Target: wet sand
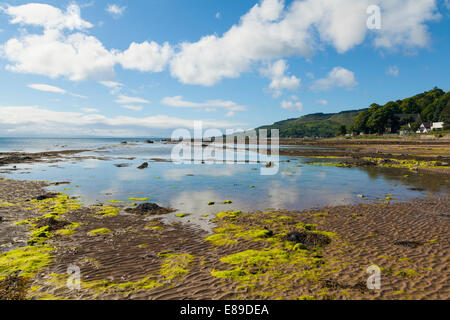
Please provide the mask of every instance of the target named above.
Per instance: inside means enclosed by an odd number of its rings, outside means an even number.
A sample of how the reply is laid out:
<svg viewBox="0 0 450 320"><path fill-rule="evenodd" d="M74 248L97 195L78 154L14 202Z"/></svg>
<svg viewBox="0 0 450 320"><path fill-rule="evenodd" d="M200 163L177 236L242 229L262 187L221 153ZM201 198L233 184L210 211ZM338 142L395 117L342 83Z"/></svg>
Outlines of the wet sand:
<svg viewBox="0 0 450 320"><path fill-rule="evenodd" d="M30 239L44 240L32 246L51 249L48 262L29 275L24 289L27 299L342 299L450 299L449 262L449 226L450 196L431 197L404 203L377 202L351 206L330 207L296 212L271 210L249 214L239 212L219 214L215 221L217 228L212 235L187 224L175 223L168 225L141 215L118 213L119 209L100 207L85 207L80 203L63 195L41 201L33 200L46 193L46 183L0 180L0 254L4 255L26 246ZM285 237L292 231L311 232L328 237L331 242L321 247L296 245ZM44 216L49 214L73 226L73 230L64 226L65 233L56 229L40 238L30 235ZM367 267L375 264L381 268L381 290L367 290ZM67 286L68 266L78 266L81 272L81 290L70 290ZM5 286L5 278L10 275L0 255L0 288ZM30 224L16 223L26 219L32 219Z"/></svg>

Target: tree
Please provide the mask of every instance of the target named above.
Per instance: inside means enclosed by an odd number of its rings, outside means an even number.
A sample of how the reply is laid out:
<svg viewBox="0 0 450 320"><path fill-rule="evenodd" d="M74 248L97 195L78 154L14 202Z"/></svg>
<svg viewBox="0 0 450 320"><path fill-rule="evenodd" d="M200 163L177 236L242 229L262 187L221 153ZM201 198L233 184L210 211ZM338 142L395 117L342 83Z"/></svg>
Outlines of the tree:
<svg viewBox="0 0 450 320"><path fill-rule="evenodd" d="M360 112L356 118L355 117L353 128L357 133L362 133L360 132L367 133L368 133L367 124L366 126L367 121L370 116L370 114L369 110L368 110Z"/></svg>
<svg viewBox="0 0 450 320"><path fill-rule="evenodd" d="M341 136L345 136L347 133L347 127L345 125L341 125L338 129L337 135Z"/></svg>

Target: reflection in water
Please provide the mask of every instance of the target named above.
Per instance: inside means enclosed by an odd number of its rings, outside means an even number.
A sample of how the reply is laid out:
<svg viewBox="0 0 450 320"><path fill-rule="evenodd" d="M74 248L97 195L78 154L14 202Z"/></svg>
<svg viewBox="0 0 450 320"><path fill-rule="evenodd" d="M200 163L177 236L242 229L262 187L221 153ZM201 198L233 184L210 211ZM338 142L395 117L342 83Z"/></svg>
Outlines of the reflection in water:
<svg viewBox="0 0 450 320"><path fill-rule="evenodd" d="M101 156L108 152L108 160L87 160L61 162L56 165L46 163L19 165L17 170L9 173L8 178L35 180L70 181L70 186L52 186L51 189L79 197L87 204L117 200L128 201L129 197L148 198L162 206L171 206L179 211L164 218L173 221L190 221L204 228L208 226L207 219L201 216L207 214L212 215L220 211L231 210L256 211L270 208L298 210L314 207L345 205L365 201L358 198L359 193L370 199L384 199L390 194L395 201L402 201L417 197L423 197L428 193L449 192L450 183L435 175L419 174L404 170L389 168L346 168L305 164L313 159L296 159L282 156L282 160L290 159L290 162L281 161L278 175L270 176L260 176L260 169L264 164L251 163L225 164L176 164L168 162L149 162L149 168L144 170L136 169L140 164L153 158L170 159L171 146L157 143L153 145L118 145L96 152ZM192 213L189 217L182 219L174 217L178 213ZM128 163L129 167L118 168L113 164ZM233 204L222 204L226 200L231 200ZM207 205L212 200L216 205ZM314 159L314 162L327 161Z"/></svg>

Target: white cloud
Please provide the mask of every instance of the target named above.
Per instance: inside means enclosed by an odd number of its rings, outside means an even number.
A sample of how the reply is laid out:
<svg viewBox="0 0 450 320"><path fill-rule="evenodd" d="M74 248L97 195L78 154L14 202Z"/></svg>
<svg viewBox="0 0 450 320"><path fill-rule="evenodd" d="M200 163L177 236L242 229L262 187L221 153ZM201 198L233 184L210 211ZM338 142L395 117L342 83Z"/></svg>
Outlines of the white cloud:
<svg viewBox="0 0 450 320"><path fill-rule="evenodd" d="M84 99L88 99L88 98L87 96L71 93L68 94L74 97Z"/></svg>
<svg viewBox="0 0 450 320"><path fill-rule="evenodd" d="M140 44L133 42L127 50L117 55L118 62L126 69L142 71L143 72L162 72L173 54L173 50L169 44L165 43L161 46L155 42L148 42L146 41Z"/></svg>
<svg viewBox="0 0 450 320"><path fill-rule="evenodd" d="M72 30L79 29L77 30L92 28L92 24L82 19L80 15L80 7L74 4L68 5L66 12L63 12L59 9L50 5L35 3L25 4L27 5L13 6L9 5L1 10L11 16L10 24L28 25L39 26L48 29L67 29Z"/></svg>
<svg viewBox="0 0 450 320"><path fill-rule="evenodd" d="M105 10L115 18L122 16L126 9L126 6L121 7L115 4L111 4L113 5L108 5L106 9Z"/></svg>
<svg viewBox="0 0 450 320"><path fill-rule="evenodd" d="M76 134L80 135L117 136L142 135L148 135L150 129L165 129L184 128L193 129L195 120L190 120L162 115L158 115L150 117L128 117L124 116L108 117L98 114L89 114L78 112L63 112L55 111L35 106L0 106L0 133L17 134L30 134L35 135L37 131L42 135L50 134L59 136ZM245 124L226 121L203 120L203 128L219 128L221 129L242 127Z"/></svg>
<svg viewBox="0 0 450 320"><path fill-rule="evenodd" d="M353 88L358 84L355 79L355 76L353 72L341 67L336 67L331 71L330 71L326 78L319 79L315 81L311 88L312 90L323 91L329 90L336 87L344 88Z"/></svg>
<svg viewBox="0 0 450 320"><path fill-rule="evenodd" d="M88 113L99 113L99 110L94 108L81 108L82 111Z"/></svg>
<svg viewBox="0 0 450 320"><path fill-rule="evenodd" d="M119 104L126 104L124 105L136 103L147 104L151 103L150 101L143 98L135 97L131 97L123 95L119 95L118 99L114 101Z"/></svg>
<svg viewBox="0 0 450 320"><path fill-rule="evenodd" d="M118 82L112 81L99 81L100 84L106 87L111 89L110 94L115 95L119 93L122 89L123 88L123 84Z"/></svg>
<svg viewBox="0 0 450 320"><path fill-rule="evenodd" d="M166 97L160 102L167 106L173 107L188 108L201 108L205 111L211 111L211 108L223 108L229 111L228 116L233 116L235 111L244 111L248 109L244 106L241 106L232 101L227 101L218 99L214 100L210 100L203 102L197 103L199 102L194 102L183 100L183 96L176 96L172 97Z"/></svg>
<svg viewBox="0 0 450 320"><path fill-rule="evenodd" d="M370 35L375 47L390 49L401 47L410 48L427 46L429 39L426 23L440 18L434 0L322 0L295 0L286 8L283 0L263 0L242 17L239 23L233 26L221 36L213 35L204 36L198 42L183 42L180 49L171 61L171 74L183 83L211 86L219 82L224 78L238 78L241 73L249 71L254 63L266 60L278 59L295 55L311 57L316 50L328 45L333 46L339 53L343 53L362 43ZM379 30L368 30L366 24L368 17L366 10L372 4L381 6L383 13L383 27Z"/></svg>
<svg viewBox="0 0 450 320"><path fill-rule="evenodd" d="M129 110L138 111L142 111L143 107L141 106L125 105L121 106L121 107Z"/></svg>
<svg viewBox="0 0 450 320"><path fill-rule="evenodd" d="M391 76L398 77L399 75L399 71L400 73L398 66L389 66L386 70L386 74Z"/></svg>
<svg viewBox="0 0 450 320"><path fill-rule="evenodd" d="M293 101L283 100L281 103L282 108L287 110L294 111L302 112L303 110L303 103L299 101Z"/></svg>
<svg viewBox="0 0 450 320"><path fill-rule="evenodd" d="M219 12L217 12L215 16L217 18L215 19L220 19L221 17L221 13Z"/></svg>
<svg viewBox="0 0 450 320"><path fill-rule="evenodd" d="M45 84L30 84L26 86L28 87L35 90L46 92L56 93L63 94L68 94L74 97L85 99L89 98L88 97L81 95L68 92L64 89L58 87Z"/></svg>
<svg viewBox="0 0 450 320"><path fill-rule="evenodd" d="M106 87L111 88L121 87L124 85L120 83L119 82L109 81L100 81L99 83Z"/></svg>
<svg viewBox="0 0 450 320"><path fill-rule="evenodd" d="M107 81L114 77L114 68L118 63L125 69L153 72L161 72L165 67L172 53L171 47L166 43L161 46L154 42L132 43L128 49L124 51L106 49L102 43L95 37L81 32L71 33L63 32L63 29L80 30L92 27L93 26L80 18L80 8L76 5L70 5L65 14L57 8L47 5L30 4L16 7L10 6L2 10L13 18L10 23L19 23L25 25L38 25L44 27L43 34L33 34L25 33L20 37L10 39L0 47L0 56L7 59L10 63L6 67L9 71L42 75L53 78L60 77L66 77L73 81L92 79Z"/></svg>
<svg viewBox="0 0 450 320"><path fill-rule="evenodd" d="M428 46L430 42L430 38L428 29L426 22L439 20L441 16L438 12L435 0L423 0L419 1L415 0L378 0L382 5L382 29L376 35L374 42L376 47L392 49L399 46L403 46L407 48L422 47Z"/></svg>
<svg viewBox="0 0 450 320"><path fill-rule="evenodd" d="M11 63L5 67L10 71L21 73L28 73L42 75L54 78L62 76L69 78L70 80L77 81L93 78L101 79L113 77L114 72L115 56L105 48L95 37L86 35L81 33L77 33L66 36L58 30L47 30L41 35L26 35L18 39L15 38L8 40L1 50L3 54Z"/></svg>
<svg viewBox="0 0 450 320"><path fill-rule="evenodd" d="M326 106L328 103L328 101L324 99L319 99L315 101L315 102L324 106Z"/></svg>
<svg viewBox="0 0 450 320"><path fill-rule="evenodd" d="M67 91L58 87L44 84L29 84L28 87L33 89L36 90L40 91L56 93L65 94L67 93Z"/></svg>
<svg viewBox="0 0 450 320"><path fill-rule="evenodd" d="M286 75L288 67L285 60L279 60L274 63L267 66L267 68L260 69L260 73L264 76L272 80L269 86L272 92L274 97L279 97L284 89L289 90L297 90L300 86L301 80L294 76L290 76Z"/></svg>
<svg viewBox="0 0 450 320"><path fill-rule="evenodd" d="M154 42L133 43L124 51L108 49L95 37L85 33L86 29L93 28L92 24L82 19L79 6L72 4L64 11L50 5L33 3L19 6L7 6L0 9L11 17L10 23L26 26L38 26L44 29L42 34L32 34L25 32L19 37L11 39L0 47L0 56L9 61L7 69L13 72L30 73L54 77L66 77L74 81L90 79L109 80L113 78L115 65L120 65L126 69L160 73L169 63L171 75L183 83L211 86L226 78L235 78L264 62L295 56L311 57L317 51L329 46L334 47L341 54L361 44L367 38L376 47L390 50L401 49L409 50L426 47L430 41L427 23L440 19L435 0L292 0L287 6L283 0L263 0L257 4L223 35L206 35L196 42L184 42L175 47L176 51L167 43L160 45ZM369 30L366 25L367 17L366 9L370 5L379 5L382 10L382 28L378 30Z"/></svg>

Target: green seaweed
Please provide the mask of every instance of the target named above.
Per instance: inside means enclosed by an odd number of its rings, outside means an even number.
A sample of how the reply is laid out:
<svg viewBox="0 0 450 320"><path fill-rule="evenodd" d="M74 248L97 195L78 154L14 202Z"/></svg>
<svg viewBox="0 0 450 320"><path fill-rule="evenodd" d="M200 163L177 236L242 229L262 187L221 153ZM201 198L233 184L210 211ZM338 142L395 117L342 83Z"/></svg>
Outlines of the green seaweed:
<svg viewBox="0 0 450 320"><path fill-rule="evenodd" d="M111 233L111 230L107 228L99 228L101 229L96 229L89 232L88 235L91 236L107 235Z"/></svg>
<svg viewBox="0 0 450 320"><path fill-rule="evenodd" d="M193 261L194 257L189 254L169 254L166 255L161 267L160 273L165 280L171 280L177 277L183 276L189 272L188 268L189 264Z"/></svg>
<svg viewBox="0 0 450 320"><path fill-rule="evenodd" d="M37 245L35 246L27 246L11 250L0 255L0 280L13 273L20 272L20 276L27 278L32 278L37 273L51 263L52 259L51 252L55 249L48 245Z"/></svg>

